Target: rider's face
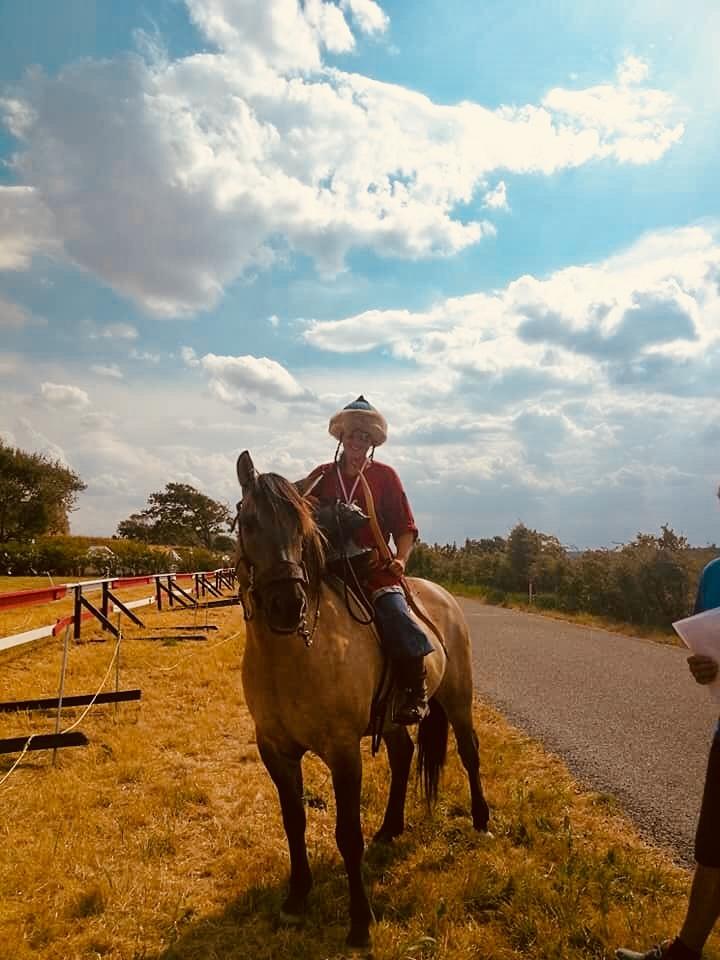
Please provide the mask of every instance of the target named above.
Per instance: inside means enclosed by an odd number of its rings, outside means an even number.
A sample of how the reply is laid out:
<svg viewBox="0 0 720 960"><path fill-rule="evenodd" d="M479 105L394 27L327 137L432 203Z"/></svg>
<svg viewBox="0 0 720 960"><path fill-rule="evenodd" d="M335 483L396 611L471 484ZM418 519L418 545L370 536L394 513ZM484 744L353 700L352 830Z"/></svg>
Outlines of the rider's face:
<svg viewBox="0 0 720 960"><path fill-rule="evenodd" d="M352 431L345 437L343 437L343 448L351 463L362 463L366 457L371 444L371 435L364 431L357 429Z"/></svg>

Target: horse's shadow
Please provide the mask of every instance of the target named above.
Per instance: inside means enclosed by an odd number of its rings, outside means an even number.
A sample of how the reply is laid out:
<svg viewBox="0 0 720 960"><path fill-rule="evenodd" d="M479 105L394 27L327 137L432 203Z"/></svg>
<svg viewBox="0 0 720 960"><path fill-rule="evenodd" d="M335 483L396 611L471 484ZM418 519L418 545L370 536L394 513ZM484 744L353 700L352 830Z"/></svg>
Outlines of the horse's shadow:
<svg viewBox="0 0 720 960"><path fill-rule="evenodd" d="M144 954L145 960L246 960L272 958L276 960L329 960L347 956L344 945L347 928L347 881L341 858L316 861L313 865L314 887L309 899L307 916L303 926L283 926L279 919L281 905L286 893L286 882L253 885L218 913L177 922L173 929L174 939L168 947L154 955ZM391 844L369 844L365 859L365 873L372 891L372 905L378 923L388 914L397 922L400 918L392 905L390 892L384 889L383 874L399 860L404 859L422 840L407 836Z"/></svg>

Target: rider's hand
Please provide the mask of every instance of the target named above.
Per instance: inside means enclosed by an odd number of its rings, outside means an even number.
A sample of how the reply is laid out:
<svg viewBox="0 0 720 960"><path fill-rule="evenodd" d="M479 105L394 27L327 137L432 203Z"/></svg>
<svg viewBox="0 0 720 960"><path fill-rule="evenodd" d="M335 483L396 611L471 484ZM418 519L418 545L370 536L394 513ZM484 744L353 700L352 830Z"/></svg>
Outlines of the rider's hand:
<svg viewBox="0 0 720 960"><path fill-rule="evenodd" d="M701 684L706 684L711 682L717 677L718 671L718 664L716 660L711 657L703 655L692 655L686 659L695 681Z"/></svg>
<svg viewBox="0 0 720 960"><path fill-rule="evenodd" d="M404 575L405 567L405 561L398 557L394 557L388 564L388 572L395 576L401 577Z"/></svg>

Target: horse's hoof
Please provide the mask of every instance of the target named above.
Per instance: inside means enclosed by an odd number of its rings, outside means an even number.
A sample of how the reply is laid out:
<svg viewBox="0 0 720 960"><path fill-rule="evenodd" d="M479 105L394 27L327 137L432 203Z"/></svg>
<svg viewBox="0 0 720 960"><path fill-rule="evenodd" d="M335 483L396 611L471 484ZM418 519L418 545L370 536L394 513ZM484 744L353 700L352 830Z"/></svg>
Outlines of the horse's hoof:
<svg viewBox="0 0 720 960"><path fill-rule="evenodd" d="M365 960L372 957L372 946L370 936L366 935L355 937L351 932L346 941L346 952L349 957Z"/></svg>
<svg viewBox="0 0 720 960"><path fill-rule="evenodd" d="M372 942L369 927L376 923L376 919L374 913L370 910L368 926L363 924L354 930L352 926L346 938L346 949L351 955L365 958L371 956L372 952Z"/></svg>
<svg viewBox="0 0 720 960"><path fill-rule="evenodd" d="M384 830L380 829L372 838L372 843L386 846L392 844L397 835L388 830Z"/></svg>
<svg viewBox="0 0 720 960"><path fill-rule="evenodd" d="M489 834L489 823L490 819L489 814L485 816L473 817L473 828L478 832Z"/></svg>

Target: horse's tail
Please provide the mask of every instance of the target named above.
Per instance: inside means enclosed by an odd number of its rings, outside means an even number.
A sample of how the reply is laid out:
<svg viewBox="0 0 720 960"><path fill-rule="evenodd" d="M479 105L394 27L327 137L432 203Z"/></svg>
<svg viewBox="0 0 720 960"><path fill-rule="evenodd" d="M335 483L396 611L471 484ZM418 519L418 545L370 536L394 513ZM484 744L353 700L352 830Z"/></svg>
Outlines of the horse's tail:
<svg viewBox="0 0 720 960"><path fill-rule="evenodd" d="M418 755L417 772L428 807L436 803L440 774L446 760L448 737L448 719L444 709L434 697L429 702L430 711L420 723L418 730Z"/></svg>

